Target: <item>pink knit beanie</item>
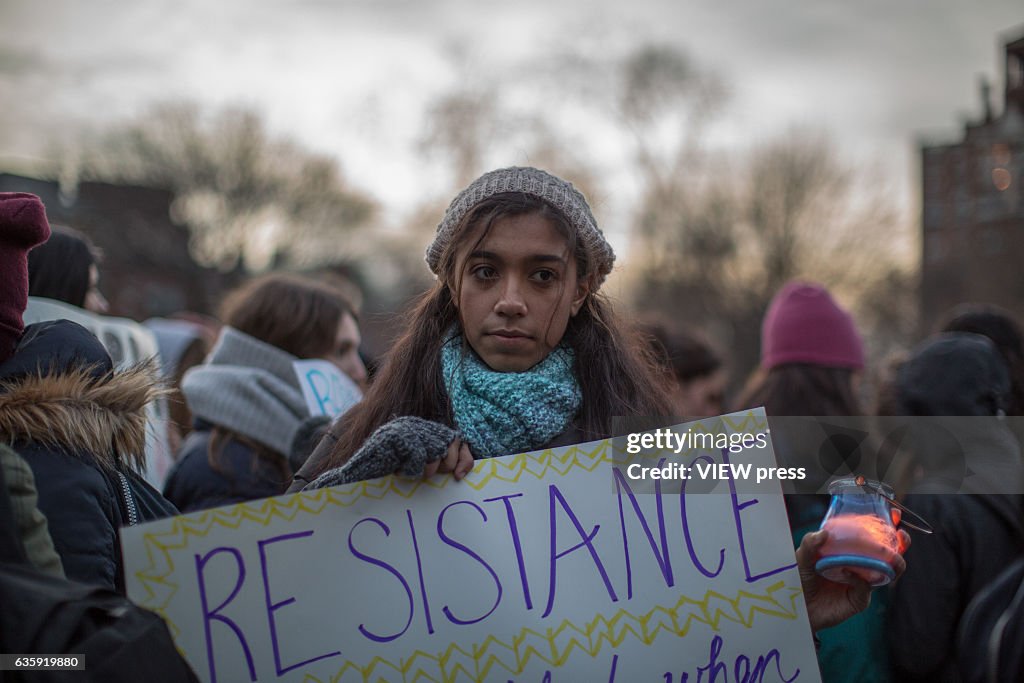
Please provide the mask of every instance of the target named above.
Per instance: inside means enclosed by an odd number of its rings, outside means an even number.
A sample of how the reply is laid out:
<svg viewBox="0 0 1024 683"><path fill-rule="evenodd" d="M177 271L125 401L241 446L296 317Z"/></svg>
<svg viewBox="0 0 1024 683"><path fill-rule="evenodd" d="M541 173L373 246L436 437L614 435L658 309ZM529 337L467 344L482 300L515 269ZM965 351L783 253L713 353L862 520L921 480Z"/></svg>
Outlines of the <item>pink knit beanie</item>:
<svg viewBox="0 0 1024 683"><path fill-rule="evenodd" d="M0 193L0 363L11 356L24 330L23 314L26 307L29 288L27 256L30 249L46 241L51 233L43 204L36 195L25 193Z"/></svg>
<svg viewBox="0 0 1024 683"><path fill-rule="evenodd" d="M864 368L864 352L861 338L850 314L838 306L828 291L818 283L790 282L783 287L772 300L762 325L761 367L765 369L792 363L804 363L832 367L859 369Z"/></svg>

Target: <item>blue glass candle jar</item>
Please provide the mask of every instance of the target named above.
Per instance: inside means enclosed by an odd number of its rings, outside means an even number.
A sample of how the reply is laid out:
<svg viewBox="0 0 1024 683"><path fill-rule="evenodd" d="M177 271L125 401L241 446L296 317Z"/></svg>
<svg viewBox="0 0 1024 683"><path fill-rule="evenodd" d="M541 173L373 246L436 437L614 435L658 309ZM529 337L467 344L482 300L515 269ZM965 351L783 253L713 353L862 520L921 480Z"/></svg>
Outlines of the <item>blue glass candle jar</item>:
<svg viewBox="0 0 1024 683"><path fill-rule="evenodd" d="M894 560L902 549L897 527L901 518L901 509L894 504L892 488L883 483L851 477L832 481L828 489L832 501L820 527L830 533L814 569L828 580L849 584L858 578L874 586L884 585L895 579Z"/></svg>

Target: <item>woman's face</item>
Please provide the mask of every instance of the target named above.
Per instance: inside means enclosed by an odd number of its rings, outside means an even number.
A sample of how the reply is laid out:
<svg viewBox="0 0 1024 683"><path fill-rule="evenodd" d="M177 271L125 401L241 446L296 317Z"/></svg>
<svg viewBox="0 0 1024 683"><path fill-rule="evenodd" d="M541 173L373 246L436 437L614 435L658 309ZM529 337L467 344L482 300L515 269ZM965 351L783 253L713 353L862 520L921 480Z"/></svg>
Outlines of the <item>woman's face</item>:
<svg viewBox="0 0 1024 683"><path fill-rule="evenodd" d="M364 390L367 382L367 370L359 354L359 347L361 343L361 337L359 327L352 315L346 313L342 317L337 330L334 343L331 350L325 357Z"/></svg>
<svg viewBox="0 0 1024 683"><path fill-rule="evenodd" d="M483 241L478 244L472 232L456 256L456 270L461 279L457 302L464 333L470 346L491 369L502 372L522 372L542 361L561 341L571 317L578 313L590 289L586 283L577 281L577 267L566 240L549 220L535 213L496 219Z"/></svg>

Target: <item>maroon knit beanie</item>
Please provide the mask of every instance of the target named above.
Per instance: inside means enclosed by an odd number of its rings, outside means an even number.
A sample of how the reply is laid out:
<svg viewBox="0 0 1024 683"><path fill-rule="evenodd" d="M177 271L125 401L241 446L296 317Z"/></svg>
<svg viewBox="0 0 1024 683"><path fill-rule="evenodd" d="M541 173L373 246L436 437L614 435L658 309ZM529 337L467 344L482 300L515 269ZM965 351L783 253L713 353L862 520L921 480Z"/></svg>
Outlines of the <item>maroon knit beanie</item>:
<svg viewBox="0 0 1024 683"><path fill-rule="evenodd" d="M43 204L36 195L25 193L0 193L0 363L11 357L24 329L22 316L27 305L29 286L27 256L30 249L44 242L49 238L50 230Z"/></svg>
<svg viewBox="0 0 1024 683"><path fill-rule="evenodd" d="M790 282L781 289L772 300L762 325L761 367L767 369L790 363L802 363L841 368L862 369L864 365L864 353L861 338L849 313L839 307L825 288L817 284L801 282Z"/></svg>

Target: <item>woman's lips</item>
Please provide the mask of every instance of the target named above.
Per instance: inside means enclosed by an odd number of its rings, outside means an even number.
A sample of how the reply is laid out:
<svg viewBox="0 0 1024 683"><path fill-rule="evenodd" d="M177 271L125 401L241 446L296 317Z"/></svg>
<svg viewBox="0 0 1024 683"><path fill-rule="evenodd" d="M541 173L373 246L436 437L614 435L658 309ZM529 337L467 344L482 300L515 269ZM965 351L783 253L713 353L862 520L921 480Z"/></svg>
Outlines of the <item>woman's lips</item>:
<svg viewBox="0 0 1024 683"><path fill-rule="evenodd" d="M524 345L528 343L532 340L531 336L523 332L514 330L499 330L487 333L487 335L500 345L515 346Z"/></svg>
<svg viewBox="0 0 1024 683"><path fill-rule="evenodd" d="M523 332L515 330L497 330L489 333L489 334L497 336L508 337L527 337L531 336Z"/></svg>

